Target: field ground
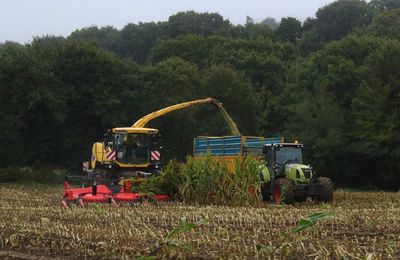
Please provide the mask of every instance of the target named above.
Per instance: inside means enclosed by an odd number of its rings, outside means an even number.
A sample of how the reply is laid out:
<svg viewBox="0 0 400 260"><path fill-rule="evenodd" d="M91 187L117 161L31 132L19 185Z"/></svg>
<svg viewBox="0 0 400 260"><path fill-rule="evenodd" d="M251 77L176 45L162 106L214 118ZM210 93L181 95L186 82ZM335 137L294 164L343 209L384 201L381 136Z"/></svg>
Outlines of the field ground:
<svg viewBox="0 0 400 260"><path fill-rule="evenodd" d="M400 193L366 192L352 192L336 191L333 204L314 204L309 201L293 206L267 204L260 208L212 206L195 206L172 203L164 205L143 204L132 206L91 205L85 208L74 207L66 209L59 208L62 186L53 187L29 185L0 184L0 258L18 259L23 258L30 259L55 258L59 259L72 258L80 259L84 256L91 258L100 258L131 259L137 256L147 256L151 247L157 241L165 241L166 234L175 228L182 217L186 217L188 222L204 219L209 219L209 224L200 226L179 236L177 243L190 243L192 250L185 251L185 245L163 247L157 255L161 258L171 257L236 259L251 258L260 258L292 256L296 258L341 258L345 256L351 259L400 259ZM283 232L295 226L299 219L312 213L327 210L337 213L334 218L324 220L294 237L273 252L273 248L280 244ZM266 251L260 250L258 245L265 245Z"/></svg>

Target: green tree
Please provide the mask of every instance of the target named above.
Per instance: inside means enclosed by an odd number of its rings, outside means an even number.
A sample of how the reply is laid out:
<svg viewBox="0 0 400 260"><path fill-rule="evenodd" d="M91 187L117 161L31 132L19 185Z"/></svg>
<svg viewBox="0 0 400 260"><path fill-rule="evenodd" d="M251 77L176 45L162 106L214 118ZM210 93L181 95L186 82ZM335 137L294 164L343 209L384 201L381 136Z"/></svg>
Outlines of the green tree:
<svg viewBox="0 0 400 260"><path fill-rule="evenodd" d="M154 45L157 40L162 36L162 31L165 26L163 23L157 23L151 22L149 23L129 24L125 25L121 32L121 39L122 37L121 46L122 50L121 51L124 57L129 57L136 61L136 62L143 63L147 60L150 50Z"/></svg>
<svg viewBox="0 0 400 260"><path fill-rule="evenodd" d="M153 103L150 107L154 107L154 103L159 107L176 102L183 102L193 97L193 93L195 93L196 87L199 83L197 66L178 57L172 57L160 62L154 66L147 68L145 76L146 87L144 91L145 95L148 95L149 100L151 103L151 97L155 95L161 97Z"/></svg>
<svg viewBox="0 0 400 260"><path fill-rule="evenodd" d="M175 37L180 35L191 34L198 34L206 36L213 35L224 35L228 32L231 25L230 24L229 20L225 20L222 16L217 13L197 13L193 11L188 11L186 12L178 12L177 14L170 16L168 20L166 29L169 37Z"/></svg>
<svg viewBox="0 0 400 260"><path fill-rule="evenodd" d="M400 9L394 9L392 10L384 11L375 16L371 24L367 28L370 33L375 36L383 36L388 38L400 40Z"/></svg>
<svg viewBox="0 0 400 260"><path fill-rule="evenodd" d="M366 2L362 0L338 0L319 9L316 13L316 18L307 20L304 26L307 30L304 29L304 37L302 40L302 48L305 53L308 53L319 49L326 43L343 38L350 32L357 28L362 28L370 22L373 14L369 10L369 8Z"/></svg>
<svg viewBox="0 0 400 260"><path fill-rule="evenodd" d="M52 64L53 73L58 81L62 82L67 109L63 123L63 129L57 133L59 139L57 153L60 157L60 163L69 166L78 166L80 161L89 157L92 143L101 139L105 129L117 125L128 125L135 116L131 114L137 107L137 100L133 99L126 103L122 103L129 93L132 99L132 92L138 92L142 85L137 75L141 73L135 65L125 60L121 60L115 55L100 50L93 45L72 41L68 41L61 49L57 50L57 55ZM128 107L131 118L126 118Z"/></svg>
<svg viewBox="0 0 400 260"><path fill-rule="evenodd" d="M278 29L279 25L279 23L277 23L275 19L271 17L268 17L264 19L259 23L267 26L273 31L274 31Z"/></svg>
<svg viewBox="0 0 400 260"><path fill-rule="evenodd" d="M286 17L288 18L282 18L282 19L276 33L279 39L283 41L288 41L294 43L295 43L297 39L301 36L301 30L302 30L301 26L301 22L295 18L291 17Z"/></svg>
<svg viewBox="0 0 400 260"><path fill-rule="evenodd" d="M319 9L316 14L317 19L316 22L316 33L318 33L321 38L322 42L329 42L333 40L337 40L345 36L352 30L356 27L362 26L366 24L370 21L370 17L367 17L368 10L367 5L365 1L355 0L339 0Z"/></svg>
<svg viewBox="0 0 400 260"><path fill-rule="evenodd" d="M378 185L392 188L388 179L393 178L395 170L387 160L383 160L382 154L387 158L397 158L392 156L397 155L396 146L398 138L394 132L396 128L393 124L397 119L396 103L393 103L398 83L395 70L398 68L397 53L399 46L397 42L378 38L349 36L340 41L329 44L320 51L301 61L294 67L290 82L286 90L287 102L291 103L288 109L288 121L285 135L297 138L315 148L311 152L311 161L317 166L320 171L333 177L338 184L371 185ZM381 168L373 167L374 164L382 166ZM378 142L385 137L383 143Z"/></svg>
<svg viewBox="0 0 400 260"><path fill-rule="evenodd" d="M152 49L151 62L155 63L171 57L179 57L192 63L196 63L201 68L216 64L231 64L235 69L245 71L247 76L255 87L259 88L264 85L274 88L276 81L285 77L282 72L287 64L296 59L298 54L293 45L289 44L274 43L271 39L256 38L258 39L233 39L225 37L216 36L208 37L188 35L188 36L181 37L160 42Z"/></svg>
<svg viewBox="0 0 400 260"><path fill-rule="evenodd" d="M250 81L252 86L256 92L262 99L263 109L264 113L260 115L263 126L263 134L277 134L282 128L282 124L279 120L284 120L285 115L283 107L284 103L281 94L286 81L286 74L291 62L295 60L298 56L296 50L292 44L284 43L286 44L275 43L270 39L234 39L215 36L211 37L193 36L179 37L181 38L160 42L152 51L152 61L154 62L171 57L177 56L190 62L195 63L201 68L205 68L215 65L229 65L237 71L244 72L246 78Z"/></svg>
<svg viewBox="0 0 400 260"><path fill-rule="evenodd" d="M202 71L202 84L199 90L199 95L204 96L210 96L216 98L222 102L228 112L236 122L241 133L245 135L255 135L260 132L260 127L262 118L261 103L261 97L252 87L242 73L234 70L230 65L215 65L206 70ZM229 129L221 114L214 108L207 108L211 112L203 114L206 119L204 121L209 123L200 126L205 133L215 135L229 135ZM215 111L213 114L211 111Z"/></svg>
<svg viewBox="0 0 400 260"><path fill-rule="evenodd" d="M32 165L42 162L53 162L60 158L54 152L59 139L57 134L65 117L66 105L62 83L55 77L51 65L51 60L54 55L48 45L45 50L37 48L37 39L33 41L32 47L9 43L4 44L0 48L0 94L1 101L0 127L2 134L0 141L2 145L1 153L3 166L14 165Z"/></svg>
<svg viewBox="0 0 400 260"><path fill-rule="evenodd" d="M397 174L400 168L396 162L400 159L400 136L399 132L400 128L400 77L397 72L400 65L399 57L400 53L400 46L398 42L394 41L383 41L381 45L371 53L365 61L363 68L363 80L358 89L352 101L352 115L354 119L354 128L351 133L352 137L352 151L362 163L362 168L363 174L357 175L361 178L366 176L372 186L380 182L385 188L397 188L400 184Z"/></svg>
<svg viewBox="0 0 400 260"><path fill-rule="evenodd" d="M142 97L140 110L141 116L165 107L170 105L201 98L195 94L200 83L199 73L196 65L190 63L176 57L174 57L163 61L145 70L145 87L142 92ZM149 126L159 129L163 137L164 148L163 152L168 159L173 158L177 158L184 159L187 154L191 154L192 144L192 140L196 135L196 129L199 125L200 120L194 117L194 113L195 109L187 109L174 112L150 122Z"/></svg>
<svg viewBox="0 0 400 260"><path fill-rule="evenodd" d="M100 28L96 26L87 27L82 29L76 30L70 34L69 39L77 41L87 41L96 43L100 47L107 50L114 52L121 55L122 54L121 49L121 32L115 28L111 26L102 27Z"/></svg>
<svg viewBox="0 0 400 260"><path fill-rule="evenodd" d="M271 38L273 34L271 29L266 25L261 23L246 23L245 26L236 26L236 31L234 35L238 37L254 38L263 37Z"/></svg>
<svg viewBox="0 0 400 260"><path fill-rule="evenodd" d="M369 2L368 5L380 11L393 9L400 8L400 0L373 0Z"/></svg>
<svg viewBox="0 0 400 260"><path fill-rule="evenodd" d="M324 176L329 176L333 178L337 184L345 184L346 174L351 174L350 170L345 168L348 162L344 161L347 155L346 146L346 139L344 133L345 123L345 111L338 102L335 96L331 93L324 86L320 86L312 91L302 91L297 89L293 98L298 100L292 104L288 104L289 111L285 126L286 128L285 136L289 141L298 140L306 145L305 150L306 160L316 168L318 173Z"/></svg>
<svg viewBox="0 0 400 260"><path fill-rule="evenodd" d="M149 60L152 64L158 63L171 57L179 57L184 60L189 61L196 64L201 67L204 67L208 65L208 59L210 56L213 48L218 42L223 42L225 39L218 36L214 36L207 38L201 35L185 35L173 39L169 39L162 41L157 44L152 48Z"/></svg>

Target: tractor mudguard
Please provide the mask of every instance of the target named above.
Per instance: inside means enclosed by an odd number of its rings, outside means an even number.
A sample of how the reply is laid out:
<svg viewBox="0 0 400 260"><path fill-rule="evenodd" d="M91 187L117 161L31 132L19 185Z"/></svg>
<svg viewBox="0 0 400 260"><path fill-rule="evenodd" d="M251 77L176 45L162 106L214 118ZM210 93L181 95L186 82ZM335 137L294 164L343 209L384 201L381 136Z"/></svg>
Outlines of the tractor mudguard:
<svg viewBox="0 0 400 260"><path fill-rule="evenodd" d="M260 179L262 183L269 183L271 181L271 177L268 167L264 164L263 164L259 166L260 174L259 172Z"/></svg>

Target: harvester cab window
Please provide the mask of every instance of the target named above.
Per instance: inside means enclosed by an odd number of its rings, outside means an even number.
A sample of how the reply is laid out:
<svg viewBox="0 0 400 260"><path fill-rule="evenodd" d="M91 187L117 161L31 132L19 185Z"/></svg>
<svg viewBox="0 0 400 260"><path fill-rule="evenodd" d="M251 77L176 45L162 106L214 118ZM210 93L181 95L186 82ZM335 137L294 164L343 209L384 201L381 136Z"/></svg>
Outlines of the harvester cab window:
<svg viewBox="0 0 400 260"><path fill-rule="evenodd" d="M117 153L117 160L122 163L129 164L140 164L148 162L148 145L149 147L148 139L148 135L139 133L117 133L115 140L115 145Z"/></svg>

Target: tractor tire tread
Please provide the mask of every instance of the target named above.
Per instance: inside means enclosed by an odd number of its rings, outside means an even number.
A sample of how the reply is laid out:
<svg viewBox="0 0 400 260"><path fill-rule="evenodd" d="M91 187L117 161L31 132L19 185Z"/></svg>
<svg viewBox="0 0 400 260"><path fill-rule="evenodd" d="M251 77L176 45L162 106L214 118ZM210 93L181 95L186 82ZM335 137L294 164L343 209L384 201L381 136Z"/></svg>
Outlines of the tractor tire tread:
<svg viewBox="0 0 400 260"><path fill-rule="evenodd" d="M334 186L330 178L326 177L317 177L318 183L322 184L324 188L323 194L319 196L319 200L322 202L330 202L333 200L333 196Z"/></svg>

